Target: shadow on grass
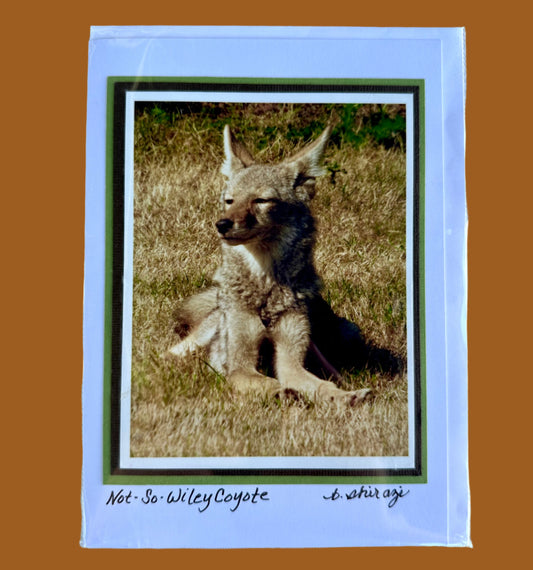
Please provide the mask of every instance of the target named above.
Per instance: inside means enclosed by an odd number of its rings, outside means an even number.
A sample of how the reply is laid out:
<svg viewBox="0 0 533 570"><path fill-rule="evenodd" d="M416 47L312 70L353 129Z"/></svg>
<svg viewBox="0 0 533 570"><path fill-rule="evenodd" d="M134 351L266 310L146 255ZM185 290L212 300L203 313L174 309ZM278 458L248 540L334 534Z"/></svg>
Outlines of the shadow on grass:
<svg viewBox="0 0 533 570"><path fill-rule="evenodd" d="M365 339L358 326L350 321L335 314L326 301L319 297L309 305L309 312L311 324L311 338L323 357L334 369L352 374L358 374L365 371L372 375L379 374L391 380L404 371L406 363L404 358L386 348L376 346ZM325 377L331 376L330 372L326 370L322 359L314 351L309 351L306 361L306 367L318 376Z"/></svg>

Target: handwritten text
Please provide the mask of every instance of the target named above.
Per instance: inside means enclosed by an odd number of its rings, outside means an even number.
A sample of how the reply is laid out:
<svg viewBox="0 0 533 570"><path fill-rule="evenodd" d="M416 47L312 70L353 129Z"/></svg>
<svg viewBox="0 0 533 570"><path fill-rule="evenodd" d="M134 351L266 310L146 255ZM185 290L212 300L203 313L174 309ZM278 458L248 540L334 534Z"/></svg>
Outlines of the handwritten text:
<svg viewBox="0 0 533 570"><path fill-rule="evenodd" d="M256 504L270 500L267 491L262 492L256 487L254 491L244 491L240 490L232 492L220 487L216 492L199 492L195 488L178 488L162 494L151 488L147 488L143 493L135 493L131 490L119 489L118 491L112 490L106 502L108 506L128 505L136 503L147 505L154 505L160 503L172 505L182 505L197 506L198 512L205 512L211 505L220 504L228 506L231 512L235 512L244 503Z"/></svg>
<svg viewBox="0 0 533 570"><path fill-rule="evenodd" d="M337 487L330 496L323 496L323 499L328 500L335 501L344 499L350 501L357 499L360 500L375 500L388 499L387 505L390 509L395 506L399 500L406 496L409 492L409 490L404 490L401 485L397 488L389 488L381 489L367 485L361 485L361 486L345 493L340 493Z"/></svg>

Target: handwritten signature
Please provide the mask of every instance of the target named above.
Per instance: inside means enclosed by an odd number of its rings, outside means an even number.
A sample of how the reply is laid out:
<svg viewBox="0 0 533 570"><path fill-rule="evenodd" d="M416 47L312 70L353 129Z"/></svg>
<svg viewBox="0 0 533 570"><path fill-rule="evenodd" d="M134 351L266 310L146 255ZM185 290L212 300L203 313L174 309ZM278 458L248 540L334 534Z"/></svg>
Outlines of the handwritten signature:
<svg viewBox="0 0 533 570"><path fill-rule="evenodd" d="M341 499L345 499L349 501L356 499L389 499L387 505L390 509L397 504L398 500L406 496L409 492L409 490L404 490L401 485L397 488L392 488L380 489L367 485L362 485L358 488L356 488L349 492L341 494L337 487L330 496L323 496L323 499L334 501Z"/></svg>

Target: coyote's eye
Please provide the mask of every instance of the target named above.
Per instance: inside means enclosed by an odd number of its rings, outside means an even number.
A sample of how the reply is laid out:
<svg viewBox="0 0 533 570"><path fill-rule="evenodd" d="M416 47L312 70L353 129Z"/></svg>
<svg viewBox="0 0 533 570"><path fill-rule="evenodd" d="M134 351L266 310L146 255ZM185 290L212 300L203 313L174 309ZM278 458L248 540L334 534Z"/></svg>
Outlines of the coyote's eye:
<svg viewBox="0 0 533 570"><path fill-rule="evenodd" d="M255 204L260 204L272 202L275 200L273 199L257 198L253 200L254 205Z"/></svg>
<svg viewBox="0 0 533 570"><path fill-rule="evenodd" d="M234 200L232 199L226 199L225 202L228 206L229 205L233 204Z"/></svg>

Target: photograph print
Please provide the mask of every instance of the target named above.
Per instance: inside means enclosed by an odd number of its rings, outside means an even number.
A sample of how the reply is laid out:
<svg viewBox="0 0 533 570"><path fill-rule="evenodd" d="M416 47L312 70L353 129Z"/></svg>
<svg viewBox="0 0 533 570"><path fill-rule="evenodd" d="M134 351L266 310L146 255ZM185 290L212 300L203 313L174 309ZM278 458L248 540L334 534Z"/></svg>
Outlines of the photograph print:
<svg viewBox="0 0 533 570"><path fill-rule="evenodd" d="M109 426L109 474L185 476L336 476L423 477L423 384L421 376L421 285L420 152L421 146L420 85L349 85L342 88L312 84L272 89L272 85L241 86L155 82L132 84L118 79L109 84L113 92L112 166L113 258L108 308L111 313L108 422Z"/></svg>

